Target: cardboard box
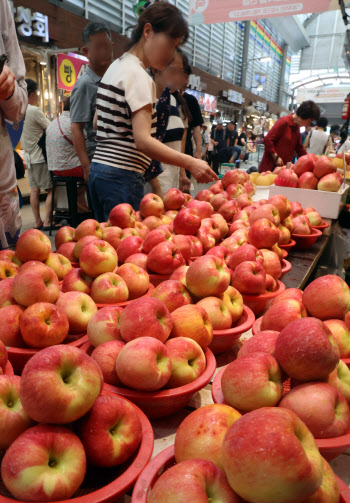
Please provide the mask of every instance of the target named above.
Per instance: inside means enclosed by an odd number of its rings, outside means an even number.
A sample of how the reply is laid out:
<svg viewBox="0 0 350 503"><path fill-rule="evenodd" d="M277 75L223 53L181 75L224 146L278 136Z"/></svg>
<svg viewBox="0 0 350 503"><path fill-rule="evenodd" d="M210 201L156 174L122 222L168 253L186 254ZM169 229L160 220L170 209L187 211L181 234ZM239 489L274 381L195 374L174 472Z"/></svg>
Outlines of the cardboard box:
<svg viewBox="0 0 350 503"><path fill-rule="evenodd" d="M325 218L337 219L341 210L345 203L349 186L343 184L338 192L330 192L314 190L285 187L271 185L269 192L269 197L279 194L286 196L291 201L299 201L303 207L312 207L319 212L322 217Z"/></svg>

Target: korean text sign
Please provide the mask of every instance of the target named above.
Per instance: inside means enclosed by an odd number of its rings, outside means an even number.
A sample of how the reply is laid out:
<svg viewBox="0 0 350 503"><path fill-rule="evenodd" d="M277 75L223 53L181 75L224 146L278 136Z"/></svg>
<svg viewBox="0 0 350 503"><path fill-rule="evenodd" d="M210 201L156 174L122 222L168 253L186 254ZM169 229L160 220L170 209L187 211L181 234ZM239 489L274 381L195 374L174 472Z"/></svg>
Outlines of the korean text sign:
<svg viewBox="0 0 350 503"><path fill-rule="evenodd" d="M70 55L63 54L59 54L58 57L57 62L58 84L58 88L71 92L76 82L81 75L85 71L86 62L80 59Z"/></svg>

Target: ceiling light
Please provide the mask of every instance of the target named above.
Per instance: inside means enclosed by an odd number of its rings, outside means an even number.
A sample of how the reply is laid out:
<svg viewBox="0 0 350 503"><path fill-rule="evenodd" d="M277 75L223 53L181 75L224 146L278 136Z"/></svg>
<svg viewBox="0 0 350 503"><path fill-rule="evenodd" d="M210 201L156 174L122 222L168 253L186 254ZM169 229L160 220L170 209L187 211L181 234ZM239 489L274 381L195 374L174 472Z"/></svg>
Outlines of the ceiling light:
<svg viewBox="0 0 350 503"><path fill-rule="evenodd" d="M263 89L263 85L261 84L259 84L256 89L257 89L258 92L261 92Z"/></svg>
<svg viewBox="0 0 350 503"><path fill-rule="evenodd" d="M259 61L264 63L266 62L270 62L272 60L271 56L267 56L259 58Z"/></svg>

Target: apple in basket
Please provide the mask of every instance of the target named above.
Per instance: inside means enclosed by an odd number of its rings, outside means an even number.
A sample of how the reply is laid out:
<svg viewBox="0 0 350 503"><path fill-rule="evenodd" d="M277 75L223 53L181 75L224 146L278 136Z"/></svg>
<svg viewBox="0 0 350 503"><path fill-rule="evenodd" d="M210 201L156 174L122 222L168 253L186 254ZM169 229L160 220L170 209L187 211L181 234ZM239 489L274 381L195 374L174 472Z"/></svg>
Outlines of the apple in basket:
<svg viewBox="0 0 350 503"><path fill-rule="evenodd" d="M277 227L267 219L262 218L253 223L249 230L248 235L248 242L252 245L259 249L262 248L271 248L274 244L278 242L279 236L279 231Z"/></svg>
<svg viewBox="0 0 350 503"><path fill-rule="evenodd" d="M231 284L235 288L242 294L248 294L257 295L262 294L265 288L266 276L264 267L260 263L251 261L247 261L239 264L235 269L232 274Z"/></svg>
<svg viewBox="0 0 350 503"><path fill-rule="evenodd" d="M228 267L233 270L237 267L240 263L248 261L259 262L257 263L263 264L264 258L260 250L253 246L254 245L246 244L245 245L238 247L232 251L228 260Z"/></svg>
<svg viewBox="0 0 350 503"><path fill-rule="evenodd" d="M23 347L24 343L20 331L20 320L23 314L24 310L21 306L15 305L9 305L4 307L0 311L1 320L0 327L0 340L5 346L10 347Z"/></svg>
<svg viewBox="0 0 350 503"><path fill-rule="evenodd" d="M172 366L171 376L166 385L167 388L174 388L186 385L194 381L202 375L206 368L206 360L205 355L201 347L192 339L185 337L176 337L178 338L169 339L165 344Z"/></svg>
<svg viewBox="0 0 350 503"><path fill-rule="evenodd" d="M43 423L67 424L80 418L91 409L103 386L102 372L96 362L80 349L67 345L58 345L44 349L36 354L28 361L23 370L20 385L20 399L24 409L33 420Z"/></svg>
<svg viewBox="0 0 350 503"><path fill-rule="evenodd" d="M147 217L152 216L160 217L164 210L164 204L162 199L157 195L153 193L149 193L144 196L141 201L140 206L140 212L143 218Z"/></svg>
<svg viewBox="0 0 350 503"><path fill-rule="evenodd" d="M284 291L277 296L273 301L271 305L275 305L279 302L290 299L300 300L298 301L302 302L303 292L303 291L297 288L289 288Z"/></svg>
<svg viewBox="0 0 350 503"><path fill-rule="evenodd" d="M175 337L186 337L195 340L204 351L211 342L213 337L213 330L211 322L207 313L203 307L196 305L186 305L177 309L171 313L171 318L173 325L171 333L171 338Z"/></svg>
<svg viewBox="0 0 350 503"><path fill-rule="evenodd" d="M342 181L337 175L337 173L332 173L322 177L317 186L317 189L321 191L337 192L340 189Z"/></svg>
<svg viewBox="0 0 350 503"><path fill-rule="evenodd" d="M87 326L87 333L91 346L97 347L105 342L117 340L122 340L120 332L120 315L123 311L123 307L110 306L106 306L95 313L90 319Z"/></svg>
<svg viewBox="0 0 350 503"><path fill-rule="evenodd" d="M90 319L97 311L97 306L90 296L84 293L72 291L72 292L63 293L57 301L56 306L61 310L62 310L67 317L69 322L69 334L79 334L86 332L88 323Z"/></svg>
<svg viewBox="0 0 350 503"><path fill-rule="evenodd" d="M345 398L350 405L350 370L348 366L341 359L337 366L329 375L325 380L329 384L336 388Z"/></svg>
<svg viewBox="0 0 350 503"><path fill-rule="evenodd" d="M149 280L149 276L147 272L142 268L134 264L125 263L117 269L116 274L124 280L128 289L129 293L129 300L132 300L141 297L147 293L150 284Z"/></svg>
<svg viewBox="0 0 350 503"><path fill-rule="evenodd" d="M65 293L71 291L78 291L86 294L90 293L92 283L94 279L89 276L80 268L72 268L63 279L62 288L62 292Z"/></svg>
<svg viewBox="0 0 350 503"><path fill-rule="evenodd" d="M311 225L314 226L318 226L322 225L323 221L321 215L316 211L311 211L313 212L306 213L306 215L309 220Z"/></svg>
<svg viewBox="0 0 350 503"><path fill-rule="evenodd" d="M174 229L177 234L191 235L195 235L198 231L201 225L201 218L194 209L189 208L185 208L180 210L173 221L174 225Z"/></svg>
<svg viewBox="0 0 350 503"><path fill-rule="evenodd" d="M67 242L71 242L74 241L75 228L68 226L61 226L56 233L55 238L55 243L56 251L63 244Z"/></svg>
<svg viewBox="0 0 350 503"><path fill-rule="evenodd" d="M229 286L225 292L218 297L223 300L230 312L232 317L232 324L236 323L241 317L244 309L242 296L239 291L235 287Z"/></svg>
<svg viewBox="0 0 350 503"><path fill-rule="evenodd" d="M96 362L99 366L102 372L104 380L104 383L114 386L119 386L121 382L117 375L116 370L116 361L120 351L125 345L124 341L116 340L105 342L96 347L92 353L91 356Z"/></svg>
<svg viewBox="0 0 350 503"><path fill-rule="evenodd" d="M91 288L90 294L92 299L97 303L104 304L115 304L127 301L129 298L129 291L127 286L125 282L119 275L112 272L108 272L98 276L93 282Z"/></svg>
<svg viewBox="0 0 350 503"><path fill-rule="evenodd" d="M110 244L116 251L122 239L122 234L123 232L121 228L116 226L111 226L113 227L107 227L103 229L102 234L102 239Z"/></svg>
<svg viewBox="0 0 350 503"><path fill-rule="evenodd" d="M37 229L29 229L22 234L19 238L16 244L16 254L19 259L23 262L27 262L33 260L45 261L48 257L51 251L51 243L48 237L44 233Z"/></svg>
<svg viewBox="0 0 350 503"><path fill-rule="evenodd" d="M70 260L70 262L76 262L76 259L74 255L74 251L76 243L73 241L69 242L67 242L62 244L57 250L57 254L58 253L64 256Z"/></svg>
<svg viewBox="0 0 350 503"><path fill-rule="evenodd" d="M315 166L315 162L313 158L309 155L304 155L298 159L293 169L294 171L299 177L308 172L313 172Z"/></svg>
<svg viewBox="0 0 350 503"><path fill-rule="evenodd" d="M42 349L51 346L62 343L68 335L69 331L69 322L67 317L62 310L52 304L42 302L34 304L26 309L20 319L20 330L23 340L29 347Z"/></svg>
<svg viewBox="0 0 350 503"><path fill-rule="evenodd" d="M332 319L334 320L324 320L325 325L329 328L337 345L339 349L340 354L340 358L350 358L350 332L345 322L338 320Z"/></svg>
<svg viewBox="0 0 350 503"><path fill-rule="evenodd" d="M205 189L200 191L199 191L195 197L196 200L210 202L214 195L211 191L212 190Z"/></svg>
<svg viewBox="0 0 350 503"><path fill-rule="evenodd" d="M196 304L202 307L207 313L212 324L213 330L226 330L232 327L232 316L229 308L227 304L222 300L217 297L207 297Z"/></svg>
<svg viewBox="0 0 350 503"><path fill-rule="evenodd" d="M182 282L174 280L169 280L159 284L152 292L151 297L155 298L163 302L168 309L170 313L180 307L184 305L192 304L192 299L190 294L188 290Z"/></svg>
<svg viewBox="0 0 350 503"><path fill-rule="evenodd" d="M193 209L199 216L202 219L211 217L211 216L213 212L213 208L209 202L193 200L192 199L187 206L188 209Z"/></svg>
<svg viewBox="0 0 350 503"><path fill-rule="evenodd" d="M90 276L95 278L101 274L108 272L112 272L118 265L118 258L117 253L111 245L105 241L101 240L94 240L84 246L81 252L79 263L84 272Z"/></svg>
<svg viewBox="0 0 350 503"><path fill-rule="evenodd" d="M71 262L65 257L62 255L58 253L51 253L45 262L45 264L48 266L52 269L53 269L57 276L59 281L63 280L64 278L72 268Z"/></svg>
<svg viewBox="0 0 350 503"><path fill-rule="evenodd" d="M201 298L214 295L214 296L219 295L225 292L230 283L230 273L224 261L220 258L208 255L199 258L189 266L186 276L186 281L187 287L191 293L197 297Z"/></svg>
<svg viewBox="0 0 350 503"><path fill-rule="evenodd" d="M350 309L350 289L343 279L335 275L325 275L311 282L305 289L303 296L303 302L309 314L321 320L334 319L343 319L346 314Z"/></svg>
<svg viewBox="0 0 350 503"><path fill-rule="evenodd" d="M257 221L262 219L266 219L268 220L276 226L277 226L277 228L280 223L280 219L279 212L277 208L271 204L266 204L252 211L252 212L249 217L249 221L250 225L251 225Z"/></svg>
<svg viewBox="0 0 350 503"><path fill-rule="evenodd" d="M16 302L12 295L12 292L13 278L10 278L0 281L0 308L2 308L9 305L16 304Z"/></svg>
<svg viewBox="0 0 350 503"><path fill-rule="evenodd" d="M56 273L49 267L43 264L35 264L30 267L20 270L13 280L12 287L12 294L17 303L27 307L38 302L45 302L54 303L57 301L59 294L59 283Z"/></svg>
<svg viewBox="0 0 350 503"><path fill-rule="evenodd" d="M76 260L79 261L82 250L85 245L94 241L98 240L99 239L95 236L89 235L83 237L75 244L73 253Z"/></svg>
<svg viewBox="0 0 350 503"><path fill-rule="evenodd" d="M147 265L150 270L158 274L172 274L176 269L182 265L185 265L185 261L178 247L174 244L170 242L165 242L159 244L152 249L148 256Z"/></svg>
<svg viewBox="0 0 350 503"><path fill-rule="evenodd" d="M7 260L0 260L0 281L2 281L8 278L12 278L12 277L16 276L19 269L18 265L15 264Z"/></svg>
<svg viewBox="0 0 350 503"><path fill-rule="evenodd" d="M94 236L100 240L102 237L102 230L100 225L96 220L92 219L88 219L83 221L83 222L79 224L75 231L74 240L75 241L77 242L82 238L89 235Z"/></svg>
<svg viewBox="0 0 350 503"><path fill-rule="evenodd" d="M244 342L237 355L237 358L240 358L249 354L260 352L267 353L275 357L275 346L276 342L279 332L270 330L266 330L258 333L245 342Z"/></svg>
<svg viewBox="0 0 350 503"><path fill-rule="evenodd" d="M280 332L292 322L306 317L307 313L303 304L299 300L293 299L285 299L271 306L268 310L263 316L261 326L261 331L268 330L274 330Z"/></svg>
<svg viewBox="0 0 350 503"><path fill-rule="evenodd" d="M293 219L294 229L293 233L299 235L310 235L312 232L312 228L309 219L304 215L300 215L294 218Z"/></svg>
<svg viewBox="0 0 350 503"><path fill-rule="evenodd" d="M313 190L317 189L318 181L319 181L317 177L311 172L304 172L300 177L298 181L298 188Z"/></svg>
<svg viewBox="0 0 350 503"><path fill-rule="evenodd" d="M166 211L171 210L180 210L183 205L185 201L185 199L184 195L179 189L175 188L172 188L168 190L164 196L164 201L163 199L165 209Z"/></svg>
<svg viewBox="0 0 350 503"><path fill-rule="evenodd" d="M228 201L228 195L226 192L222 192L215 195L214 196L211 200L210 203L215 211L219 211L220 207L226 202Z"/></svg>
<svg viewBox="0 0 350 503"><path fill-rule="evenodd" d="M337 167L333 160L327 156L321 156L317 161L314 168L314 175L318 178L320 179L329 174L334 173L337 171Z"/></svg>
<svg viewBox="0 0 350 503"><path fill-rule="evenodd" d="M123 203L114 207L111 211L109 216L109 220L112 226L116 226L122 229L135 226L136 218L136 214L131 205L127 203Z"/></svg>
<svg viewBox="0 0 350 503"><path fill-rule="evenodd" d="M268 203L276 207L279 212L279 215L282 222L284 220L290 215L291 211L291 204L287 197L282 195L274 195L269 198Z"/></svg>

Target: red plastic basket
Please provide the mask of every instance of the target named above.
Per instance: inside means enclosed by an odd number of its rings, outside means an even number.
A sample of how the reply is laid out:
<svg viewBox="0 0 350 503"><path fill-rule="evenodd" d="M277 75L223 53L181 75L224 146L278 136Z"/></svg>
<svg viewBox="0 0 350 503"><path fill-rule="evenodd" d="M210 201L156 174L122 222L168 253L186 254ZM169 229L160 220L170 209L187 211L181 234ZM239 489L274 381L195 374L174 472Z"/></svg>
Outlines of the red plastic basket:
<svg viewBox="0 0 350 503"><path fill-rule="evenodd" d="M282 265L282 274L279 279L280 279L281 281L285 274L287 274L292 268L292 266L290 262L284 259L283 258Z"/></svg>
<svg viewBox="0 0 350 503"><path fill-rule="evenodd" d="M174 446L170 446L155 457L151 461L144 470L143 470L136 483L132 494L131 503L147 503L150 494L152 489L159 478L165 471L175 465L176 463L175 459ZM336 476L340 492L340 503L350 503L350 490L344 482L338 477Z"/></svg>
<svg viewBox="0 0 350 503"><path fill-rule="evenodd" d="M258 317L260 318L256 319L253 325L252 330L253 336L257 335L261 330L262 317Z"/></svg>
<svg viewBox="0 0 350 503"><path fill-rule="evenodd" d="M284 245L279 245L279 246L282 250L286 250L288 253L296 244L296 243L292 238L289 243Z"/></svg>
<svg viewBox="0 0 350 503"><path fill-rule="evenodd" d="M207 365L203 374L197 379L191 383L180 387L166 390L162 390L154 392L146 392L138 391L123 387L118 387L105 384L105 388L110 391L126 398L136 405L150 418L159 418L168 416L173 414L184 408L195 393L204 388L210 381L216 369L216 359L210 349L207 349L205 353ZM88 342L80 348L90 355L94 348Z"/></svg>
<svg viewBox="0 0 350 503"><path fill-rule="evenodd" d="M127 301L113 304L108 304L96 303L97 308L100 309L104 308L105 307L125 307L136 299L132 299ZM149 285L149 286L148 290L146 294L140 297L140 298L150 296L155 287L154 286L151 282Z"/></svg>
<svg viewBox="0 0 350 503"><path fill-rule="evenodd" d="M29 360L29 359L40 351L40 349L26 348L20 348L10 347L7 348L9 361L10 361L13 367L14 371L16 375L21 375L23 369L25 365ZM81 334L73 341L67 344L79 348L85 343L89 340L86 334Z"/></svg>
<svg viewBox="0 0 350 503"><path fill-rule="evenodd" d="M271 292L258 295L250 295L244 294L243 297L244 305L248 306L252 310L256 317L263 315L271 305L272 302L276 296L283 292L286 288L284 284L279 280L277 280L278 288L275 292Z"/></svg>
<svg viewBox="0 0 350 503"><path fill-rule="evenodd" d="M214 403L230 405L225 401L222 391L221 385L221 381L222 375L227 367L228 366L225 366L216 374L212 383L212 396Z"/></svg>
<svg viewBox="0 0 350 503"><path fill-rule="evenodd" d="M305 250L311 248L316 241L321 235L322 237L322 231L319 230L315 228L312 228L312 231L310 235L302 235L292 234L293 238L296 242L295 249L300 250Z"/></svg>
<svg viewBox="0 0 350 503"><path fill-rule="evenodd" d="M169 280L171 275L170 274L166 275L162 275L153 273L149 273L149 277L150 281L154 287L156 287L163 282Z"/></svg>
<svg viewBox="0 0 350 503"><path fill-rule="evenodd" d="M330 226L330 224L324 221L322 221L322 224L318 226L311 226L315 229L322 230L324 230Z"/></svg>
<svg viewBox="0 0 350 503"><path fill-rule="evenodd" d="M288 257L288 253L286 249L282 249L283 255L283 259L286 259Z"/></svg>
<svg viewBox="0 0 350 503"><path fill-rule="evenodd" d="M251 309L246 306L244 306L243 314L239 320L235 324L231 329L223 330L214 330L213 335L213 339L209 347L209 348L215 355L220 354L228 350L240 337L243 333L251 329L255 320L255 316Z"/></svg>
<svg viewBox="0 0 350 503"><path fill-rule="evenodd" d="M129 462L113 469L103 470L99 470L92 468L87 472L84 482L73 498L63 501L49 503L115 503L117 499L126 493L135 482L144 468L146 467L151 457L154 446L154 437L152 427L148 419L139 408L132 404L135 408L135 412L138 416L141 422L142 428L142 440L138 451ZM15 503L19 501L7 496L8 494L1 480L0 483L0 503ZM108 395L112 395L112 393L104 389L101 394Z"/></svg>

